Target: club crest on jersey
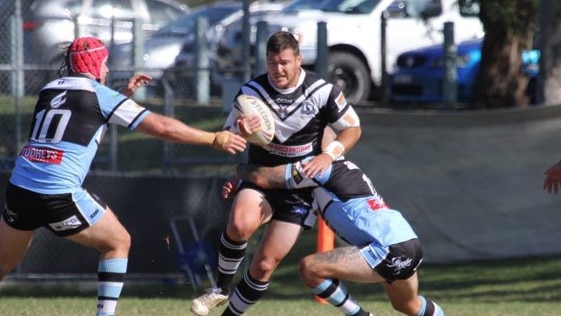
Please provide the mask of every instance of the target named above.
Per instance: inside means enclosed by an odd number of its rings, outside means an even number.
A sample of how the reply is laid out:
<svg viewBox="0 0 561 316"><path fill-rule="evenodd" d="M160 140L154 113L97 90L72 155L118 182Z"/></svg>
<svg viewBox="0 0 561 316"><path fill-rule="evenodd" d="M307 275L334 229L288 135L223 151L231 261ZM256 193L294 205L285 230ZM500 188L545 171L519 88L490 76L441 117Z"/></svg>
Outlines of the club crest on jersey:
<svg viewBox="0 0 561 316"><path fill-rule="evenodd" d="M279 106L278 114L281 119L283 119L287 117L288 115L287 107L285 106Z"/></svg>
<svg viewBox="0 0 561 316"><path fill-rule="evenodd" d="M314 110L314 106L312 103L308 102L304 102L302 105L301 110L301 114L306 115L312 115L315 113Z"/></svg>

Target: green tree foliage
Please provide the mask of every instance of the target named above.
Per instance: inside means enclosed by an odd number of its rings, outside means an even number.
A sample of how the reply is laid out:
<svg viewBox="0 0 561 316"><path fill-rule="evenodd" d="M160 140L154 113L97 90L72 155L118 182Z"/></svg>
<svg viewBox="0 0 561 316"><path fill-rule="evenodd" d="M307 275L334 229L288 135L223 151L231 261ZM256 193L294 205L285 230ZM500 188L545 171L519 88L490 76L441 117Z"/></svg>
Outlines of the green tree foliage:
<svg viewBox="0 0 561 316"><path fill-rule="evenodd" d="M476 83L474 99L472 103L472 108L498 108L503 107L526 106L530 103L526 90L528 83L528 78L522 71L522 62L521 55L524 50L532 49L534 45L534 34L537 28L537 16L538 0L479 0L481 9L479 16L484 26L485 34L482 49L482 58ZM464 2L469 0L458 0Z"/></svg>

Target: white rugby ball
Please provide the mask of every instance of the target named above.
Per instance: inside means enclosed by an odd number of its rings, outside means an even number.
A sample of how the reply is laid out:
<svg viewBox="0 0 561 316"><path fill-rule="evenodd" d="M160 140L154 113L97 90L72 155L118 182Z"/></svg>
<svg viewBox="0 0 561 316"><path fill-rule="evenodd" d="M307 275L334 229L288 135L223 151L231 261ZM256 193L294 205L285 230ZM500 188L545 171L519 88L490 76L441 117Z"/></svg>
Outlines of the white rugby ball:
<svg viewBox="0 0 561 316"><path fill-rule="evenodd" d="M255 115L259 116L261 120L261 130L250 135L247 139L252 144L259 146L264 146L269 144L274 137L275 129L275 124L272 112L266 104L260 99L251 95L241 94L236 99L234 106L240 113L246 116Z"/></svg>

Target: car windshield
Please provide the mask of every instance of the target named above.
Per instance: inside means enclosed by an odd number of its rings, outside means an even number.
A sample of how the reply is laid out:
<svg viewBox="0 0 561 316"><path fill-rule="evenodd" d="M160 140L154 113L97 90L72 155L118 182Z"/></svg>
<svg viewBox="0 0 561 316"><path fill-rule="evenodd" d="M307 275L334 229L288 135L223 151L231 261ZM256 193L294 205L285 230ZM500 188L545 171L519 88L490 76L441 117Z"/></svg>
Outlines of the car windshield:
<svg viewBox="0 0 561 316"><path fill-rule="evenodd" d="M334 12L356 14L363 14L370 13L381 0L297 0L281 10L284 13L296 13L305 10L320 10L326 12Z"/></svg>
<svg viewBox="0 0 561 316"><path fill-rule="evenodd" d="M198 17L207 18L209 26L213 26L228 16L241 9L232 6L230 7L215 7L205 8L193 11L169 23L158 30L153 36L182 36L194 32Z"/></svg>

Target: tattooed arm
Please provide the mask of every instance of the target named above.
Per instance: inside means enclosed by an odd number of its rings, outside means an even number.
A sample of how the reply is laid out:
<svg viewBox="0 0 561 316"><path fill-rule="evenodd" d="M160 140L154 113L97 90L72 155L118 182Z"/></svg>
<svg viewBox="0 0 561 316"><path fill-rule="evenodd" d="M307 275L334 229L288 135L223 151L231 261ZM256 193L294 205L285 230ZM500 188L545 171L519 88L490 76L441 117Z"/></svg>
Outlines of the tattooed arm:
<svg viewBox="0 0 561 316"><path fill-rule="evenodd" d="M236 171L236 177L245 181L251 182L257 185L262 188L267 189L282 189L286 188L286 170L288 165L282 165L274 167L267 167L251 164L238 164Z"/></svg>
<svg viewBox="0 0 561 316"><path fill-rule="evenodd" d="M245 181L251 182L265 189L295 189L309 187L315 187L320 185L320 183L325 183L331 173L332 167L330 166L324 175L319 175L311 179L305 176L303 169L303 167L307 162L298 162L274 167L267 167L249 164L240 164L237 166L236 175L237 178Z"/></svg>

